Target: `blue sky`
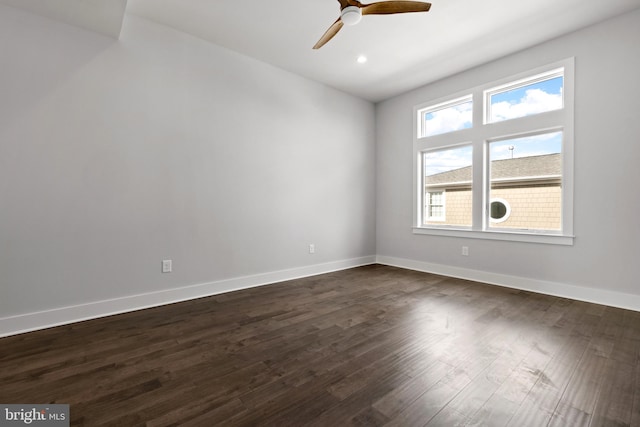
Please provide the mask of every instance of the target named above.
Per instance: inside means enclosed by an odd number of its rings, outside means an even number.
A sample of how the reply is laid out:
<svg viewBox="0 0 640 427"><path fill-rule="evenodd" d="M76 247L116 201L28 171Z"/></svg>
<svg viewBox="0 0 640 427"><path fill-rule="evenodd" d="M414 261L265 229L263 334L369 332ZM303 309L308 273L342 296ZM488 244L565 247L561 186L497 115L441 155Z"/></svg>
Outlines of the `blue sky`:
<svg viewBox="0 0 640 427"><path fill-rule="evenodd" d="M454 106L440 109L435 111L427 112L424 116L424 123L423 136L430 136L472 127L472 101L468 101Z"/></svg>
<svg viewBox="0 0 640 427"><path fill-rule="evenodd" d="M513 154L513 158L527 157L541 155L558 153L562 153L562 132L554 132L535 136L506 140L498 141L490 143L490 160L496 160L507 159L511 158ZM514 146L513 153L508 149Z"/></svg>
<svg viewBox="0 0 640 427"><path fill-rule="evenodd" d="M563 86L563 77L557 77L551 79L503 92L498 93L491 96L491 112L489 120L493 122L522 117L546 111L556 110L562 108L563 104L562 90Z"/></svg>
<svg viewBox="0 0 640 427"><path fill-rule="evenodd" d="M490 142L489 149L490 160L498 160L542 155L560 153L562 152L562 132L554 132L528 137ZM425 176L429 176L434 174L448 171L472 165L472 146L464 146L449 149L425 153ZM509 150L511 146L514 150Z"/></svg>
<svg viewBox="0 0 640 427"><path fill-rule="evenodd" d="M465 146L461 147L425 153L424 163L425 171L425 176L428 176L472 165L472 146Z"/></svg>
<svg viewBox="0 0 640 427"><path fill-rule="evenodd" d="M563 85L563 77L558 77L551 79L505 92L501 92L492 96L492 104L500 102L505 102L513 103L523 99L526 97L526 92L528 91L537 89L549 94L553 94L557 95L561 94Z"/></svg>
<svg viewBox="0 0 640 427"><path fill-rule="evenodd" d="M491 96L491 107L489 120L493 122L507 120L562 108L563 98L563 77L558 77L496 94ZM562 152L562 132L553 132L534 136L491 142L489 150L491 160L495 160L542 155ZM472 106L470 101L454 106L438 110L424 115L425 125L425 136L435 135L471 127ZM466 146L425 153L425 175L431 175L471 165L472 146ZM513 146L513 150L508 149Z"/></svg>

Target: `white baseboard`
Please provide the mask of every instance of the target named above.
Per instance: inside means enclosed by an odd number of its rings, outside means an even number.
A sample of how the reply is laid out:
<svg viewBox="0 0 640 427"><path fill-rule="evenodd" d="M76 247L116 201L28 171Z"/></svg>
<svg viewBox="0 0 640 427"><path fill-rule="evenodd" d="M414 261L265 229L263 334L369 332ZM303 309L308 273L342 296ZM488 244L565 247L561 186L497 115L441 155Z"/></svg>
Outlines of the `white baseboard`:
<svg viewBox="0 0 640 427"><path fill-rule="evenodd" d="M164 305L198 298L305 277L366 265L373 264L376 260L376 256L369 256L359 258L343 260L332 262L229 279L154 292L101 301L8 317L0 318L0 337L8 336L61 325Z"/></svg>
<svg viewBox="0 0 640 427"><path fill-rule="evenodd" d="M37 312L8 317L0 318L0 337L15 335L22 333L128 312L239 290L371 264L375 263L470 280L517 289L632 310L640 312L640 295L597 289L488 272L406 259L378 255L344 260L260 274L142 294Z"/></svg>
<svg viewBox="0 0 640 427"><path fill-rule="evenodd" d="M380 264L464 279L511 288L566 298L636 311L640 311L640 295L629 294L613 291L584 287L515 276L493 273L482 271L405 259L378 255L375 260Z"/></svg>

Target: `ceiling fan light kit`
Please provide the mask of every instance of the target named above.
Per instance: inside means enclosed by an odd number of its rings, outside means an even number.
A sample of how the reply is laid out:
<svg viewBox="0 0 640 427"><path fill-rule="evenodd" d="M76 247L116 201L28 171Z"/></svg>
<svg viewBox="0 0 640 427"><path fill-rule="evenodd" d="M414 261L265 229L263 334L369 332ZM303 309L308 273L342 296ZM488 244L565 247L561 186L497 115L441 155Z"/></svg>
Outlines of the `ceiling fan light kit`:
<svg viewBox="0 0 640 427"><path fill-rule="evenodd" d="M382 15L402 13L421 12L428 12L432 4L426 2L418 1L408 1L394 0L382 1L370 4L364 4L357 0L337 0L340 4L341 10L340 17L336 20L315 45L312 49L318 49L334 37L344 25L352 26L360 22L363 15Z"/></svg>
<svg viewBox="0 0 640 427"><path fill-rule="evenodd" d="M361 21L362 17L362 13L360 8L356 6L349 6L341 10L341 19L344 24L350 26L355 25Z"/></svg>

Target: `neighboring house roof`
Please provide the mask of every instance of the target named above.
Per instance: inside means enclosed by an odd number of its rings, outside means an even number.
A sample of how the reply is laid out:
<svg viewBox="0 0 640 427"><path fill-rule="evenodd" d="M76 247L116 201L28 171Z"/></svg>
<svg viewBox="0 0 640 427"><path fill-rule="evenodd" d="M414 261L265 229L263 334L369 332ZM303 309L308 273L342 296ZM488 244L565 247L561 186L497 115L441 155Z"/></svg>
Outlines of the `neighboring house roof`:
<svg viewBox="0 0 640 427"><path fill-rule="evenodd" d="M562 171L562 154L550 154L509 159L493 161L491 167L491 176L492 180L508 181L520 181L528 179L533 179L537 180L542 179L557 178L561 177ZM471 166L461 168L428 176L426 178L426 185L430 186L435 185L441 186L444 184L470 184L472 180L472 171Z"/></svg>

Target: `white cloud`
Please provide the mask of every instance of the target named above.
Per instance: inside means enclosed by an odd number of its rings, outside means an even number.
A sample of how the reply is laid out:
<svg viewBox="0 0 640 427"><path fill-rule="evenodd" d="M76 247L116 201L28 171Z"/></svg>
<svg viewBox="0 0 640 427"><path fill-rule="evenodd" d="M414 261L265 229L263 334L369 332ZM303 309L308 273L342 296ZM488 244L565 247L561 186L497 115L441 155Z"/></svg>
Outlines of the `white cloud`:
<svg viewBox="0 0 640 427"><path fill-rule="evenodd" d="M530 89L525 92L525 96L515 103L507 101L498 102L491 105L491 111L492 121L498 121L522 117L547 111L556 110L562 108L563 98L562 93L556 94L551 94L539 89Z"/></svg>
<svg viewBox="0 0 640 427"><path fill-rule="evenodd" d="M467 102L462 104L432 112L426 120L425 123L424 136L428 136L445 133L470 127L472 120L472 102Z"/></svg>
<svg viewBox="0 0 640 427"><path fill-rule="evenodd" d="M426 176L470 166L472 162L472 151L471 147L464 147L427 153L425 156L425 174Z"/></svg>

